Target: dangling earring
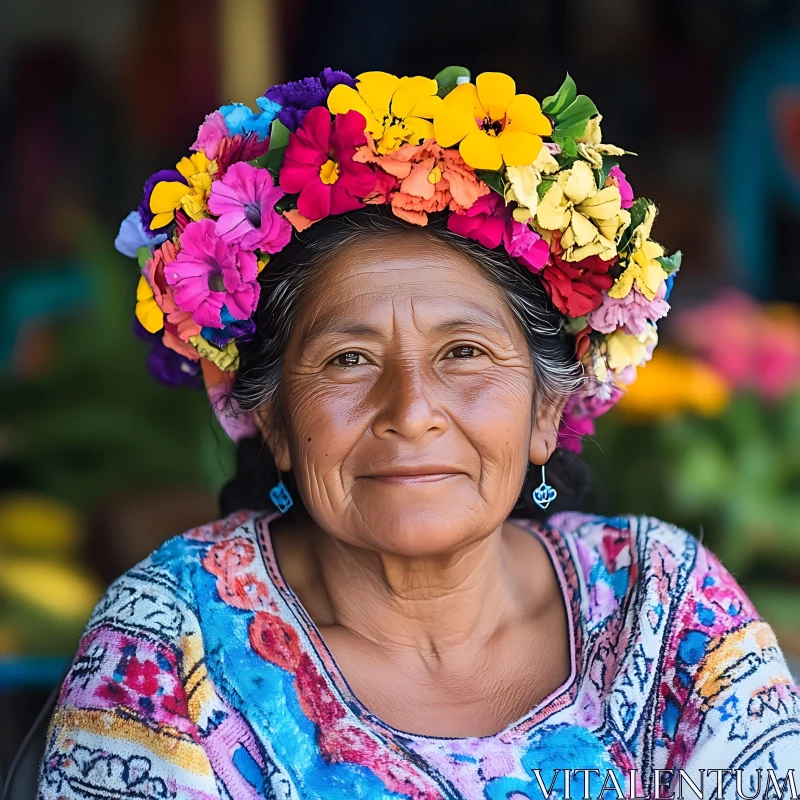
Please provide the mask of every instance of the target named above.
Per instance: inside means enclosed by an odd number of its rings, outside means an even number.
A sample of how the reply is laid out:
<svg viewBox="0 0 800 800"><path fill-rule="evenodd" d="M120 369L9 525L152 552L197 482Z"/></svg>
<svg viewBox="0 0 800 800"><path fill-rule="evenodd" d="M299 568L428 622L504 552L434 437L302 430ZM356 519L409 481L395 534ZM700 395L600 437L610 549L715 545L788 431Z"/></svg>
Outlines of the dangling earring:
<svg viewBox="0 0 800 800"><path fill-rule="evenodd" d="M293 500L288 490L279 476L279 482L269 490L269 498L281 513L285 513L293 506Z"/></svg>
<svg viewBox="0 0 800 800"><path fill-rule="evenodd" d="M535 503L542 509L546 509L557 496L556 490L551 486L546 483L545 476L545 465L542 465L542 482L532 493L532 497Z"/></svg>

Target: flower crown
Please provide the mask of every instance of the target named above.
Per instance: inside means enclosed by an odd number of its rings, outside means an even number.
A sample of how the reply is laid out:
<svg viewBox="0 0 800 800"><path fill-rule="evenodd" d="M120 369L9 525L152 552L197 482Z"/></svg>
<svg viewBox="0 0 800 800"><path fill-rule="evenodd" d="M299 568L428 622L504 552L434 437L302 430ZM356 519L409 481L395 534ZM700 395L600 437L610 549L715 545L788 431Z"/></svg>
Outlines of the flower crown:
<svg viewBox="0 0 800 800"><path fill-rule="evenodd" d="M649 199L636 198L617 160L627 151L601 141L599 112L568 75L558 92L540 103L528 94L517 94L514 80L503 73L481 73L473 83L466 68L447 67L433 79L368 72L355 77L327 68L316 77L274 86L257 100L258 111L236 102L206 116L189 157L147 179L139 208L124 219L115 246L126 255L137 258L141 269L135 313L140 334L154 342L147 362L153 374L168 385L205 385L223 426L234 440L255 432L252 420L223 402L238 367L237 343L254 337L260 273L293 236L323 218L376 204L389 206L394 215L412 224L426 226L429 214L448 210L447 228L492 249L501 249L541 281L574 344L589 380L566 402L558 443L579 453L582 435L594 433L594 419L615 404L657 345L656 321L669 312L668 298L681 258L680 250L670 257L650 236L657 209Z"/></svg>

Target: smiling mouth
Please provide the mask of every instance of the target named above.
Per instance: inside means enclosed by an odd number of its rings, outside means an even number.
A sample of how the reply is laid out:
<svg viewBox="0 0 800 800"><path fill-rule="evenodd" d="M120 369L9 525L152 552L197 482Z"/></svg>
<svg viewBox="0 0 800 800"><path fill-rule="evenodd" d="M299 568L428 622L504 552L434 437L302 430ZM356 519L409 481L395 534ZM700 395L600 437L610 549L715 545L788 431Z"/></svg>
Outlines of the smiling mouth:
<svg viewBox="0 0 800 800"><path fill-rule="evenodd" d="M391 484L398 484L402 485L409 484L415 484L437 482L456 477L464 473L425 473L423 474L406 474L386 475L362 476L371 480Z"/></svg>

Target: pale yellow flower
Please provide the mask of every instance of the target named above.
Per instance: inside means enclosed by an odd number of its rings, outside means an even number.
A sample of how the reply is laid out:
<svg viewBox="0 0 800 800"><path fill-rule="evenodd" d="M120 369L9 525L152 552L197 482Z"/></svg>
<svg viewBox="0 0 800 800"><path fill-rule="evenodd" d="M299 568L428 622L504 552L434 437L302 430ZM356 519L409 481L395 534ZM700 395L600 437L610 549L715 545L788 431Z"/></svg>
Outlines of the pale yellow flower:
<svg viewBox="0 0 800 800"><path fill-rule="evenodd" d="M644 221L635 229L631 237L632 254L627 266L617 279L608 293L611 298L621 299L627 296L635 282L638 289L649 300L653 300L661 284L668 276L657 259L664 256L664 247L649 239L656 214L656 207L650 203L646 212Z"/></svg>
<svg viewBox="0 0 800 800"><path fill-rule="evenodd" d="M619 329L608 336L606 343L608 364L610 369L617 373L631 366L637 367L642 366L648 361L653 347L657 344L658 338L657 331L653 325L648 325L642 333L634 335L626 333Z"/></svg>
<svg viewBox="0 0 800 800"><path fill-rule="evenodd" d="M604 260L611 260L617 252L615 240L621 231L630 224L630 213L621 208L621 196L618 188L614 185L597 190L593 172L588 164L578 160L571 168L560 172L538 205L536 216L536 227L545 231L562 231L561 246L564 250L564 259L568 261L579 261L595 254Z"/></svg>
<svg viewBox="0 0 800 800"><path fill-rule="evenodd" d="M584 136L577 140L577 150L579 155L591 164L593 169L600 169L603 165L603 155L618 156L624 155L627 151L610 144L602 144L602 136L600 126L602 116L598 115L589 120Z"/></svg>
<svg viewBox="0 0 800 800"><path fill-rule="evenodd" d="M543 146L533 164L518 166L508 166L505 171L509 182L506 187L505 195L506 203L514 201L519 205L512 214L518 222L526 222L535 216L538 205L538 188L544 176L556 173L559 168L559 164L547 148Z"/></svg>

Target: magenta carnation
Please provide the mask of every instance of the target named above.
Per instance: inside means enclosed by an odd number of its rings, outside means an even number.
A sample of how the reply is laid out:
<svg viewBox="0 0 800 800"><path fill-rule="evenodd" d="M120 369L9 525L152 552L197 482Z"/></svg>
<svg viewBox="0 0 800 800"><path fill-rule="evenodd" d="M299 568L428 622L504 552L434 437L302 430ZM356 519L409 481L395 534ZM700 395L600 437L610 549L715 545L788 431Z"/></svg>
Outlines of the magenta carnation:
<svg viewBox="0 0 800 800"><path fill-rule="evenodd" d="M494 249L502 243L509 255L517 260L533 272L537 272L543 268L549 256L549 247L541 237L527 225L513 219L512 210L495 191L478 198L473 205L462 214L450 214L447 223L449 229L458 234L475 240L489 249Z"/></svg>
<svg viewBox="0 0 800 800"><path fill-rule="evenodd" d="M217 223L209 218L187 224L180 240L181 249L176 258L166 266L164 273L166 281L173 289L173 298L179 309L190 313L197 325L218 328L225 327L220 316L224 305L235 320L245 320L253 314L259 297L258 268L255 254L225 242L217 232Z"/></svg>
<svg viewBox="0 0 800 800"><path fill-rule="evenodd" d="M290 223L274 210L275 203L284 196L284 192L274 184L268 169L259 169L245 162L239 162L232 165L222 179L213 182L208 202L209 208L213 214L218 215L217 232L225 242L238 244L241 248L251 250L259 249L269 253L276 253L288 244L292 230Z"/></svg>
<svg viewBox="0 0 800 800"><path fill-rule="evenodd" d="M665 317L671 308L664 299L666 292L666 282L662 281L653 300L649 301L634 285L625 297L617 299L604 294L601 305L587 315L587 321L593 330L607 335L620 328L626 333L636 335L645 331L649 320L653 321Z"/></svg>
<svg viewBox="0 0 800 800"><path fill-rule="evenodd" d="M511 219L506 225L503 235L503 243L508 254L519 261L531 271L535 273L541 270L547 261L549 254L549 247L546 241L528 225Z"/></svg>
<svg viewBox="0 0 800 800"><path fill-rule="evenodd" d="M363 115L355 111L336 115L332 123L330 112L322 105L309 110L297 132L291 134L280 173L280 185L286 192L298 194L297 211L311 221L365 207L363 201L375 188L376 176L368 165L353 161L356 148L366 144L366 121Z"/></svg>

